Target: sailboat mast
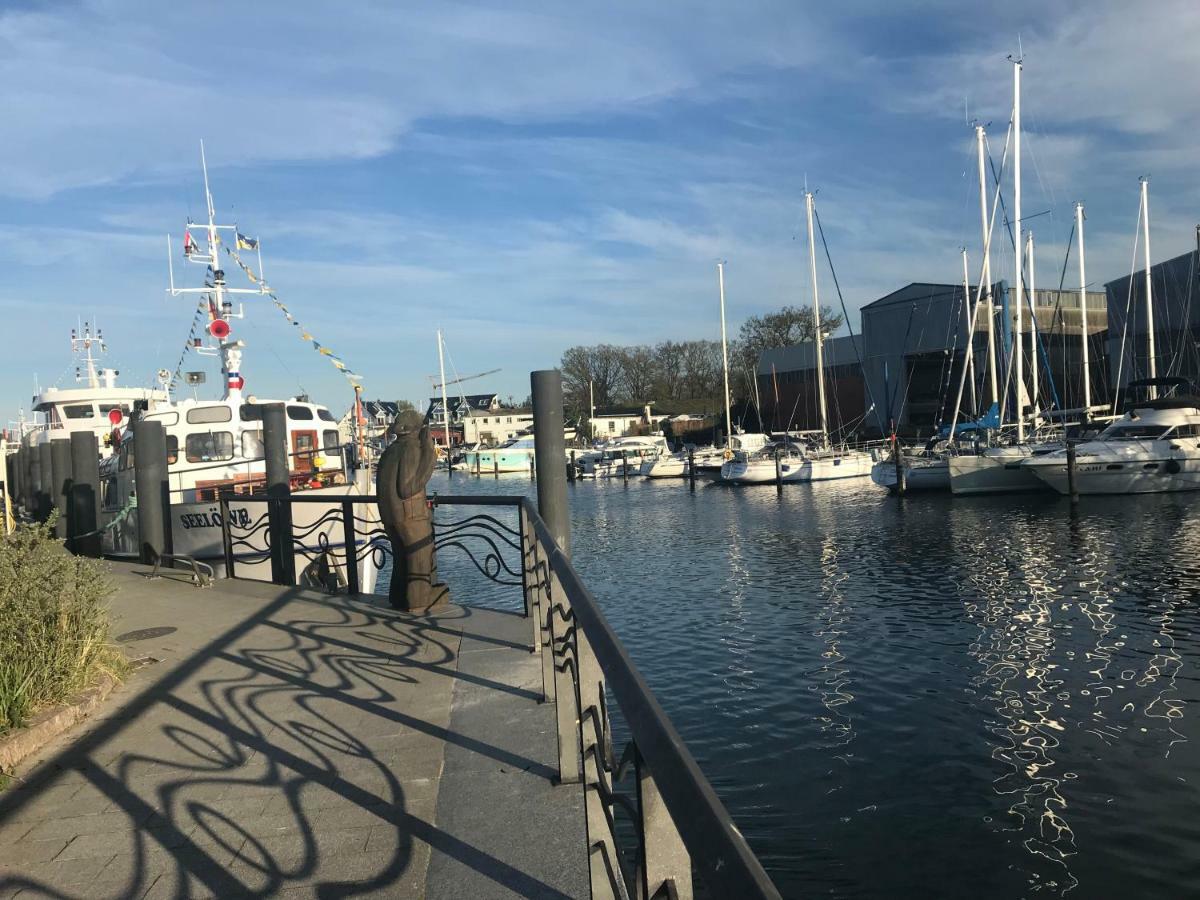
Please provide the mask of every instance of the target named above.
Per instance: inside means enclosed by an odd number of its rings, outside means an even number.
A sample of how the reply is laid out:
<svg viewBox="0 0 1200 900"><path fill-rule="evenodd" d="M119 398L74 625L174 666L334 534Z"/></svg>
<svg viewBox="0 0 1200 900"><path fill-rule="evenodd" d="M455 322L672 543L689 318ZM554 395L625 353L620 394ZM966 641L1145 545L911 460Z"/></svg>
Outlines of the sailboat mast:
<svg viewBox="0 0 1200 900"><path fill-rule="evenodd" d="M814 235L813 194L807 191L805 195L810 271L812 287L816 376L818 388L819 414L823 447L829 447L829 439L823 358L823 337L822 333Z"/></svg>
<svg viewBox="0 0 1200 900"><path fill-rule="evenodd" d="M437 330L440 383L443 412L443 423L444 445L448 468L450 463L450 436L448 412L448 401L446 389L446 380L444 368L444 359L443 338L441 330Z"/></svg>
<svg viewBox="0 0 1200 900"><path fill-rule="evenodd" d="M721 334L723 365L725 413L726 423L726 447L732 449L732 434L730 402L726 323L725 310L724 261L717 263L719 284Z"/></svg>
<svg viewBox="0 0 1200 900"><path fill-rule="evenodd" d="M1014 387L1016 394L1016 422L1018 443L1023 443L1025 438L1024 417L1025 390L1023 356L1023 266L1024 246L1022 238L1021 185L1021 129L1020 84L1022 64L1019 60L1014 60L1013 144L1014 154L1014 265L1015 270L1014 285L1014 336L1013 347Z"/></svg>
<svg viewBox="0 0 1200 900"><path fill-rule="evenodd" d="M1148 215L1148 178L1144 177L1140 178L1143 233L1143 242L1145 273L1145 294L1147 333L1148 373L1150 379L1157 378L1155 342L1155 330L1152 286ZM1150 399L1157 399L1157 387L1151 386L1148 394Z"/></svg>
<svg viewBox="0 0 1200 900"><path fill-rule="evenodd" d="M990 261L989 214L986 186L985 153L985 132L983 126L976 125L977 158L980 195L981 234L984 250L982 284L985 300L984 308L987 327L987 354L990 396L991 403L998 404L1000 400L998 385L994 320L994 310L992 300Z"/></svg>
<svg viewBox="0 0 1200 900"><path fill-rule="evenodd" d="M589 379L589 409L588 432L588 439L589 443L595 438L593 421L595 417L594 388L594 381Z"/></svg>
<svg viewBox="0 0 1200 900"><path fill-rule="evenodd" d="M1027 235L1026 245L1027 249L1028 293L1030 324L1030 393L1033 424L1038 426L1040 419L1040 398L1038 366L1040 359L1038 343L1038 324L1036 320L1036 302L1034 260L1034 232L1030 230Z"/></svg>
<svg viewBox="0 0 1200 900"><path fill-rule="evenodd" d="M970 389L970 401L973 414L978 414L978 402L975 383L974 362L975 349L974 344L974 316L970 299L968 255L965 246L961 252L963 267L963 312L966 325L966 343L964 364L966 368Z"/></svg>
<svg viewBox="0 0 1200 900"><path fill-rule="evenodd" d="M1083 204L1078 201L1075 205L1075 213L1079 263L1079 295L1081 330L1081 355L1083 379L1083 419L1086 423L1090 415L1091 397L1089 347L1088 322L1083 230L1084 226Z"/></svg>

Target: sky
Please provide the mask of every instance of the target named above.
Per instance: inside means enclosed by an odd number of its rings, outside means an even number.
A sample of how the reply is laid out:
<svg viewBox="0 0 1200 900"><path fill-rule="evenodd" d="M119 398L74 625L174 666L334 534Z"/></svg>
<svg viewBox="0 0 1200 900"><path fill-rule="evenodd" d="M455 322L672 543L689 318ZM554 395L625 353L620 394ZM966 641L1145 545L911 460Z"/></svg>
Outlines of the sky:
<svg viewBox="0 0 1200 900"><path fill-rule="evenodd" d="M435 330L444 330L450 377L502 370L454 389L525 398L531 370L553 367L569 345L719 337L716 261L724 258L730 331L747 316L810 301L803 192L812 189L851 322L861 306L912 281L960 281L963 245L977 271L981 245L972 120L988 125L991 153L1000 160L1012 101L1012 55L1023 54L1024 212L1037 244L1037 284L1057 286L1077 200L1086 204L1088 281L1096 286L1130 272L1140 176L1150 175L1151 251L1156 261L1193 249L1200 208L1194 137L1200 129L1200 11L1194 3L1160 0L1137 10L1118 2L902 3L857 0L815 5L783 0L572 3L358 2L340 5L281 2L188 4L107 0L61 3L0 0L0 304L5 320L0 402L13 420L39 385L71 386L74 376L68 333L81 318L99 322L123 383L148 386L159 368L175 369L192 319L196 298L169 297L166 234L171 234L177 282L203 276L180 257L184 223L205 211L198 145L204 140L218 217L261 239L266 279L304 327L362 376L366 396L423 401L438 367ZM267 301L251 297L233 331L247 343L242 371L250 394L278 399L302 392L340 412L352 401L348 382ZM207 392L219 391L219 364L189 354L182 370L207 370ZM839 303L829 268L822 265L821 301ZM1011 251L997 244L993 273L1011 273ZM1078 287L1074 259L1065 285Z"/></svg>

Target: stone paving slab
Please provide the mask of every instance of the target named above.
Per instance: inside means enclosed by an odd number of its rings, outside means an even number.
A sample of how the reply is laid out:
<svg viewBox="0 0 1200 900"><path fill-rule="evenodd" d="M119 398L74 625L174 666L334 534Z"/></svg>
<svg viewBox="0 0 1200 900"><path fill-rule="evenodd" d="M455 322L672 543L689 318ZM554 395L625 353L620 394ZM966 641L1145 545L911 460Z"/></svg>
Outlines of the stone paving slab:
<svg viewBox="0 0 1200 900"><path fill-rule="evenodd" d="M419 617L356 601L236 580L203 590L170 579L146 580L137 566L115 565L114 635L154 628L149 636L130 635L128 651L154 661L135 672L98 713L27 760L14 785L0 794L0 897L81 897L388 896L397 897L586 896L586 878L581 789L553 784L553 707L539 704L540 670L528 647L528 621L511 615L456 607Z"/></svg>

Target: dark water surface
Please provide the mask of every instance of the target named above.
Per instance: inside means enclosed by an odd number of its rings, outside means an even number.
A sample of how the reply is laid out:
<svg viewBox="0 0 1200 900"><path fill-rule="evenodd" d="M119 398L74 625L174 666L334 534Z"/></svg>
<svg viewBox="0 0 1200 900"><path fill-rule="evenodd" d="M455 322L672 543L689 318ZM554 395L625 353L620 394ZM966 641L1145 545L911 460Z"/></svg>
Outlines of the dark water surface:
<svg viewBox="0 0 1200 900"><path fill-rule="evenodd" d="M735 488L633 479L570 484L575 564L784 896L907 897L1179 897L1200 895L1200 856L1197 603L1200 592L1200 495L1083 499L1077 516L1057 497L963 498L918 495L899 502L864 479L841 483ZM533 490L527 480L437 476L429 488L443 493L518 493Z"/></svg>

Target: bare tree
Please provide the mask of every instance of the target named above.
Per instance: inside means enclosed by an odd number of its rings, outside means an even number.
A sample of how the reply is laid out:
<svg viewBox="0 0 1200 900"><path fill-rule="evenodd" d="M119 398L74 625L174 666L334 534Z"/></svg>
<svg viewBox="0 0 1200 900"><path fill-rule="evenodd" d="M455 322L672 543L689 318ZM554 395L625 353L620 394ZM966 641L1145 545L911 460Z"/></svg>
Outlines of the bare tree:
<svg viewBox="0 0 1200 900"><path fill-rule="evenodd" d="M621 348L606 344L592 346L574 346L564 352L560 365L563 374L564 392L568 406L577 411L587 409L589 404L589 385L594 393L596 406L610 405L617 397L623 374L623 352Z"/></svg>
<svg viewBox="0 0 1200 900"><path fill-rule="evenodd" d="M653 349L647 345L636 345L622 349L622 385L624 398L630 401L639 403L654 399L654 391L657 379L657 359Z"/></svg>

